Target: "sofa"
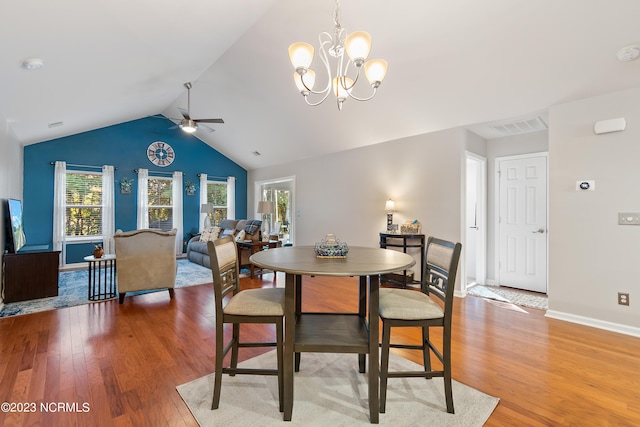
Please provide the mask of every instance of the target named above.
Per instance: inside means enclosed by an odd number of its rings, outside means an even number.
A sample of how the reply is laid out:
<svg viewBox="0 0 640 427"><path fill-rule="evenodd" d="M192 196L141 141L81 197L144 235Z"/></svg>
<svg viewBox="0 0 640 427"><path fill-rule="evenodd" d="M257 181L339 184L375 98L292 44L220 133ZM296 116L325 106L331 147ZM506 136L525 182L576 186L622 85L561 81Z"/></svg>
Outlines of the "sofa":
<svg viewBox="0 0 640 427"><path fill-rule="evenodd" d="M188 241L187 248L187 258L192 262L211 268L207 245L208 241L231 235L237 240L250 240L257 241L262 239L261 232L262 220L238 220L226 219L221 221L218 227L210 227L206 229L200 234L193 237ZM249 265L249 261L250 251L240 251L240 265Z"/></svg>

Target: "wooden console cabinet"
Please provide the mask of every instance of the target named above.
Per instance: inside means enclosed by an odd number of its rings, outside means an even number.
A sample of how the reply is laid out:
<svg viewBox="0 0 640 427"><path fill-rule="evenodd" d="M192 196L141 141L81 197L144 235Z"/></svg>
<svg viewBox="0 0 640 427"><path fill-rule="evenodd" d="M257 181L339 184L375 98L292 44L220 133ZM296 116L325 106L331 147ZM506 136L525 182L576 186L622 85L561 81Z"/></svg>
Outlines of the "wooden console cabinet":
<svg viewBox="0 0 640 427"><path fill-rule="evenodd" d="M31 252L12 254L7 253L3 255L3 260L4 302L7 303L34 299L54 296L58 296L58 270L60 251L46 251L44 252Z"/></svg>

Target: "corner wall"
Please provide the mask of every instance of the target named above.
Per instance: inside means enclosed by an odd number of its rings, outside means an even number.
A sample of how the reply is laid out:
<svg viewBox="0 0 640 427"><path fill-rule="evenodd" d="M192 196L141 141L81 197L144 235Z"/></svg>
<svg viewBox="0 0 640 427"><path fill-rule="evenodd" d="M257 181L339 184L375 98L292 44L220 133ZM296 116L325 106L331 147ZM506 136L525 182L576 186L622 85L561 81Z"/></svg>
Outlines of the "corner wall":
<svg viewBox="0 0 640 427"><path fill-rule="evenodd" d="M640 212L640 193L637 186L640 181L640 89L633 89L555 106L550 109L549 156L549 186L550 190L549 223L549 317L555 317L640 336L640 264L637 259L640 252L640 227L618 225L617 213L622 212ZM619 117L626 117L627 129L623 132L595 135L593 131L594 122ZM596 180L595 191L575 191L577 180ZM617 291L630 293L630 306L617 305Z"/></svg>
<svg viewBox="0 0 640 427"><path fill-rule="evenodd" d="M23 155L21 146L9 128L7 121L2 117L0 117L0 123L3 123L0 129L0 151L2 154L0 157L0 198L3 202L8 198L22 199L23 187ZM5 211L4 206L0 206L0 253L4 254L5 250ZM0 305L2 305L3 293L0 289ZM2 270L0 267L0 285L2 282Z"/></svg>

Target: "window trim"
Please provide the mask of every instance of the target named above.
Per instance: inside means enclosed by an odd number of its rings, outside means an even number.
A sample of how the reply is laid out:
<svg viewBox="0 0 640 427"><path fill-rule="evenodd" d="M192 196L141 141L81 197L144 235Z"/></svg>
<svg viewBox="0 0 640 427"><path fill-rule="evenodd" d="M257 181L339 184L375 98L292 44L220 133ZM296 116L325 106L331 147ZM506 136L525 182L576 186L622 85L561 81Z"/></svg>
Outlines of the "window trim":
<svg viewBox="0 0 640 427"><path fill-rule="evenodd" d="M100 230L103 226L102 221L102 213L104 209L104 197L103 188L101 182L101 193L102 191L101 202L99 205L91 205L67 204L66 198L67 190L65 187L65 202L64 206L65 214L65 241L74 243L81 242L92 242L103 239L103 234L90 235L76 236L67 234L68 220L67 209L72 208L81 208L85 207L90 208L101 208L100 223ZM70 174L79 175L88 175L103 176L103 171L98 171L67 169L65 173L66 177Z"/></svg>

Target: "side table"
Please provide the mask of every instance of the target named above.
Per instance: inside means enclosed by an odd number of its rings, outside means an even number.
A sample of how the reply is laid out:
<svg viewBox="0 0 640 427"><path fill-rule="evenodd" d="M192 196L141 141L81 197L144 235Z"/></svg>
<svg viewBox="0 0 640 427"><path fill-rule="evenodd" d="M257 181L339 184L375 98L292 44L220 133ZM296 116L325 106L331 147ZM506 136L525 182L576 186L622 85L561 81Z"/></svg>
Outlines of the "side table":
<svg viewBox="0 0 640 427"><path fill-rule="evenodd" d="M258 252L266 249L275 248L281 246L281 241L272 240L264 241L257 240L255 241L236 241L237 245L238 251L245 249L250 251L250 256ZM250 276L253 280L255 273L255 265L251 262L250 269L251 273ZM238 253L238 259L240 259L240 253Z"/></svg>
<svg viewBox="0 0 640 427"><path fill-rule="evenodd" d="M116 256L113 254L105 254L100 258L96 258L92 255L83 258L88 262L88 299L91 301L97 301L110 299L117 297L116 274Z"/></svg>
<svg viewBox="0 0 640 427"><path fill-rule="evenodd" d="M380 232L380 248L397 247L402 248L404 253L407 253L407 248L420 248L420 279L424 278L425 254L425 234L402 234L384 233ZM402 284L405 288L409 283L417 283L414 280L408 281L407 276L407 270L405 270ZM407 240L412 240L415 242L410 242Z"/></svg>

